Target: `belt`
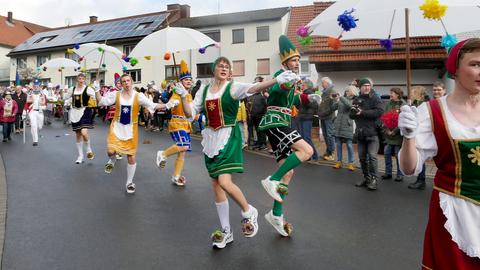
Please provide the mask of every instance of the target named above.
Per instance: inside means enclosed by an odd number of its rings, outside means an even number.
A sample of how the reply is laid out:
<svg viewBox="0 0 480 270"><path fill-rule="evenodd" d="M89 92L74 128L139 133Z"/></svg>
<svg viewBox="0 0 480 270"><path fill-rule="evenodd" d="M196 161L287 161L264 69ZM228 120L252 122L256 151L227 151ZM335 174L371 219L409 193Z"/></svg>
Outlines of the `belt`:
<svg viewBox="0 0 480 270"><path fill-rule="evenodd" d="M174 115L172 115L172 119L177 119L186 120L188 119L184 116Z"/></svg>
<svg viewBox="0 0 480 270"><path fill-rule="evenodd" d="M272 106L268 106L267 109L267 111L273 111L278 112L289 115L290 117L291 115L291 109L284 107Z"/></svg>
<svg viewBox="0 0 480 270"><path fill-rule="evenodd" d="M33 111L41 111L38 109L33 109Z"/></svg>

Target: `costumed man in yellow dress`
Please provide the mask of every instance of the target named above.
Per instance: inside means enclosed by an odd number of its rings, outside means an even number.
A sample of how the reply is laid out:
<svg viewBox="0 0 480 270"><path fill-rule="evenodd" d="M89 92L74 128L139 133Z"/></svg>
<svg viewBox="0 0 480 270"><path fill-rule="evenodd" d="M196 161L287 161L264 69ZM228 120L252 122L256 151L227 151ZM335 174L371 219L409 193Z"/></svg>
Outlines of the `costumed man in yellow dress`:
<svg viewBox="0 0 480 270"><path fill-rule="evenodd" d="M174 165L174 171L171 181L178 186L184 186L186 182L185 177L181 175L184 165L185 156L187 151L191 151L191 141L190 134L192 130L190 120L186 117L183 109L182 98L180 95L174 92L168 102L174 106L171 110L172 117L168 125L168 129L172 138L175 143L165 150L157 152L156 163L160 169L164 168L168 157L176 154L177 156ZM179 75L180 82L187 91L192 87L192 77L190 72L189 72L187 64L183 59L180 64L180 77ZM186 98L187 102L191 103L192 99L191 94L186 94Z"/></svg>
<svg viewBox="0 0 480 270"><path fill-rule="evenodd" d="M140 106L146 108L152 113L157 110L163 110L169 108L169 104L161 104L155 103L148 99L145 95L134 90L132 86L132 80L131 76L127 74L123 74L120 79L122 86L121 91L110 92L102 97L97 87L96 91L96 96L99 106L107 106L116 105L115 114L111 123L107 139L107 154L109 159L105 166L105 173L111 173L114 167L116 160L116 153L127 154L127 173L126 192L130 194L135 193L135 185L133 181L136 168L136 154L138 143L138 122Z"/></svg>

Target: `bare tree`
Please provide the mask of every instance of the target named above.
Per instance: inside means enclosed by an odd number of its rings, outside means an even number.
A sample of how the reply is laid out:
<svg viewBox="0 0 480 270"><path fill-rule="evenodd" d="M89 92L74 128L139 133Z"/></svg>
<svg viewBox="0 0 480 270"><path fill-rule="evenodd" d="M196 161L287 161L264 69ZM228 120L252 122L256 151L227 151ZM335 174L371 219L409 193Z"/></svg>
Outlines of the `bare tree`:
<svg viewBox="0 0 480 270"><path fill-rule="evenodd" d="M19 75L21 80L25 82L25 84L29 84L34 78L39 78L40 76L40 71L34 69L29 67L27 67L25 68L19 69Z"/></svg>

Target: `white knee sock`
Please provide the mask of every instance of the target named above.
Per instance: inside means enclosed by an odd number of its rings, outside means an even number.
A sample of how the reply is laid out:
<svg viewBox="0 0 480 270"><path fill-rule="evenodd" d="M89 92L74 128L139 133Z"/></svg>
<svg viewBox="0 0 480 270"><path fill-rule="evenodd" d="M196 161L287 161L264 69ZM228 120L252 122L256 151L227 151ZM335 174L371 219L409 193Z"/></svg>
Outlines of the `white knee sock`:
<svg viewBox="0 0 480 270"><path fill-rule="evenodd" d="M83 142L81 141L76 143L78 154L81 157L83 157Z"/></svg>
<svg viewBox="0 0 480 270"><path fill-rule="evenodd" d="M92 152L91 145L90 144L90 140L86 141L83 141L86 143L87 151L88 152Z"/></svg>
<svg viewBox="0 0 480 270"><path fill-rule="evenodd" d="M136 167L136 163L132 165L131 164L127 164L127 185L133 182L133 178L135 173Z"/></svg>
<svg viewBox="0 0 480 270"><path fill-rule="evenodd" d="M229 204L228 199L226 200L218 203L216 202L217 213L219 217L222 229L226 231L230 231L231 226L230 228L229 213Z"/></svg>
<svg viewBox="0 0 480 270"><path fill-rule="evenodd" d="M249 203L249 209L245 212L241 211L241 214L243 218L250 218L253 214L254 213L253 208L254 210L253 205L252 207Z"/></svg>

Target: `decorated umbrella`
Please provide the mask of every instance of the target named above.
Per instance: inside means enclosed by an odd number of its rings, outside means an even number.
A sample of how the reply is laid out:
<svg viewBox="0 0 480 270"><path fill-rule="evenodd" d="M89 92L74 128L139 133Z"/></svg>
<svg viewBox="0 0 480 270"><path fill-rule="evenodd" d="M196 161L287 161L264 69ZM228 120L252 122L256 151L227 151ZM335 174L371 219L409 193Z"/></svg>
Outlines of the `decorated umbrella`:
<svg viewBox="0 0 480 270"><path fill-rule="evenodd" d="M406 57L407 87L410 100L411 94L410 38L414 36L443 36L441 45L447 49L455 45L457 41L451 34L479 30L480 27L476 19L480 16L480 0L439 0L414 0L393 1L375 0L339 0L315 18L306 26L297 31L302 41L311 41L311 35L327 36L329 46L335 49L341 48L341 40L354 39L379 39L379 44L389 52L394 49L394 38L406 38Z"/></svg>
<svg viewBox="0 0 480 270"><path fill-rule="evenodd" d="M106 68L107 64L110 65L116 65L121 66L123 71L125 71L129 68L126 66L135 66L138 62L131 60L128 64L125 60L125 56L121 51L114 47L105 44L93 43L86 43L81 45L75 44L73 49L67 49L67 53L74 53L80 56L79 61L80 62L84 61L85 68L86 68L87 60L98 62L97 77L98 78L100 72L100 68Z"/></svg>
<svg viewBox="0 0 480 270"><path fill-rule="evenodd" d="M206 49L211 46L220 46L215 41L206 35L194 29L178 27L171 27L167 26L167 27L151 34L142 39L134 48L128 57L131 59L138 59L142 57L149 59L150 57L157 56L162 57L168 62L173 55L174 66L176 66L175 52L185 51L195 49L199 49L199 53L204 53Z"/></svg>
<svg viewBox="0 0 480 270"><path fill-rule="evenodd" d="M63 70L67 68L68 68L72 69L76 71L80 69L80 65L77 62L70 59L64 58L55 58L46 62L39 67L41 70L45 71L50 68L58 68L58 70L61 74L61 83L63 86Z"/></svg>

